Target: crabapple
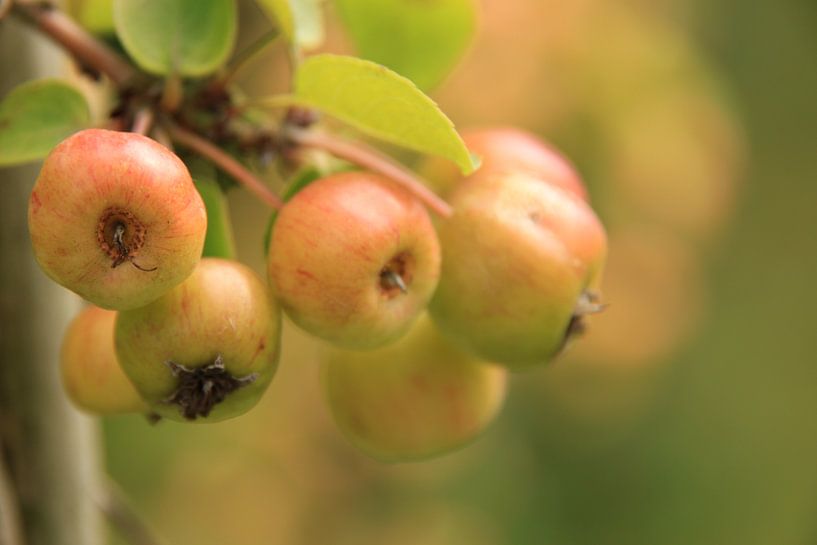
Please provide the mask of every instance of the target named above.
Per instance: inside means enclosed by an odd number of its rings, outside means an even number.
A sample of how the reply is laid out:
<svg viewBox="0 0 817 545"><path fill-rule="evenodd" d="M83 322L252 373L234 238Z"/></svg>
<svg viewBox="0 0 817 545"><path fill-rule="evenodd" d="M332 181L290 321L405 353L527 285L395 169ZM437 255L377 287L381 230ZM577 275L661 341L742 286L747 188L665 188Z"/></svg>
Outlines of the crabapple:
<svg viewBox="0 0 817 545"><path fill-rule="evenodd" d="M283 207L275 221L269 249L268 270L271 288L289 317L298 325L314 335L348 348L372 348L395 340L407 331L413 321L425 308L437 284L440 262L440 249L432 223L425 209L411 194L378 175L362 172L347 172L329 176L312 183L298 193Z"/></svg>
<svg viewBox="0 0 817 545"><path fill-rule="evenodd" d="M581 326L581 315L598 309L594 294L606 255L606 234L596 215L584 200L528 174L494 171L466 180L457 187L449 198L455 213L440 225L439 233L443 254L440 282L430 306L431 315L443 331L482 358L516 367L547 361L560 351L567 337Z"/></svg>
<svg viewBox="0 0 817 545"><path fill-rule="evenodd" d="M451 344L437 332L432 322L424 314L403 338L385 347L370 351L358 352L335 349L328 355L322 369L324 391L335 422L351 443L373 457L385 461L410 461L436 456L460 448L471 441L488 426L500 410L506 390L506 369L482 362Z"/></svg>
<svg viewBox="0 0 817 545"><path fill-rule="evenodd" d="M98 414L107 414L137 412L147 412L147 406L120 367L115 354L114 345L114 324L116 312L95 307L90 305L74 318L66 332L60 352L61 376L66 392L73 403L83 410Z"/></svg>
<svg viewBox="0 0 817 545"><path fill-rule="evenodd" d="M169 150L149 138L136 134L97 129L87 129L74 134L55 147L45 160L30 197L28 216L29 230L36 260L50 278L100 307L118 310L135 308L147 304L184 280L192 271L201 256L206 230L206 214L204 205L183 162Z"/></svg>
<svg viewBox="0 0 817 545"><path fill-rule="evenodd" d="M141 308L120 312L115 327L116 352L122 367L141 395L158 415L177 420L205 419L212 422L240 415L255 405L269 384L275 372L280 351L280 311L260 280L249 268L236 262L205 257L185 281L157 300Z"/></svg>
<svg viewBox="0 0 817 545"><path fill-rule="evenodd" d="M586 200L587 192L573 165L557 150L532 134L516 128L506 127L495 127L462 131L462 137L469 150L481 159L481 167L473 176L489 175L498 171L517 172L525 172L534 175L551 184L571 192ZM435 186L436 191L446 196L463 178L453 163L440 158L430 158L423 164L422 172Z"/></svg>

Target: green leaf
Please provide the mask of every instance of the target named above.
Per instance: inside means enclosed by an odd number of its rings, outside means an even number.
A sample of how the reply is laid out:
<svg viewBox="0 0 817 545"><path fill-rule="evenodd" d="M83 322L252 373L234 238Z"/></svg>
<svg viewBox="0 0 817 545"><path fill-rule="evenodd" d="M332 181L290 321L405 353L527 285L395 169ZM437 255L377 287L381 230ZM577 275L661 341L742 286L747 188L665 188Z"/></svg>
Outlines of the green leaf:
<svg viewBox="0 0 817 545"><path fill-rule="evenodd" d="M235 259L236 252L235 243L226 196L217 180L216 171L210 164L198 159L187 160L195 185L205 204L207 215L207 229L203 253L203 257L215 257L227 259Z"/></svg>
<svg viewBox="0 0 817 545"><path fill-rule="evenodd" d="M312 49L322 45L324 38L324 31L321 4L320 0L256 0L259 5L269 18L278 24L282 32L290 42L300 48Z"/></svg>
<svg viewBox="0 0 817 545"><path fill-rule="evenodd" d="M467 175L475 169L467 148L449 120L431 99L424 94L408 79L376 63L352 57L325 54L311 57L302 63L295 76L295 98L305 103L319 109L371 135L401 146L450 159Z"/></svg>
<svg viewBox="0 0 817 545"><path fill-rule="evenodd" d="M233 47L236 35L237 20L235 0L114 0L114 18L117 34L128 53L142 68L149 72L162 75L177 73L183 76L202 76L213 72L225 63Z"/></svg>
<svg viewBox="0 0 817 545"><path fill-rule="evenodd" d="M423 89L429 89L440 83L461 58L473 35L476 27L476 8L473 0L440 0L428 1L406 0L336 0L339 13L360 55L365 58L382 64L406 76Z"/></svg>
<svg viewBox="0 0 817 545"><path fill-rule="evenodd" d="M0 167L33 161L45 157L54 146L73 133L90 125L90 114L88 105L83 95L71 86L59 80L42 80L25 83L12 90L0 103Z"/></svg>

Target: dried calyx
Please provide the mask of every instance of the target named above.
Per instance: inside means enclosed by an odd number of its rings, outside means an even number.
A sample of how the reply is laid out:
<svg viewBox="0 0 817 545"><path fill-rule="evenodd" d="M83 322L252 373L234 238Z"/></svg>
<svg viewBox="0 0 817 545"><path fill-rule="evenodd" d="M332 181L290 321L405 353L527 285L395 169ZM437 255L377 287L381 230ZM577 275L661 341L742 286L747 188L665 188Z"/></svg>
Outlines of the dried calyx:
<svg viewBox="0 0 817 545"><path fill-rule="evenodd" d="M155 271L158 267L144 268L134 261L135 256L144 245L147 232L142 222L131 212L121 208L112 207L105 210L100 217L98 224L97 237L101 249L112 259L111 268L115 268L128 260L135 268L147 272Z"/></svg>
<svg viewBox="0 0 817 545"><path fill-rule="evenodd" d="M402 253L391 259L381 270L379 274L379 280L381 292L388 298L392 298L402 293L404 294L408 292L408 286L411 284L412 278L413 261L408 254Z"/></svg>
<svg viewBox="0 0 817 545"><path fill-rule="evenodd" d="M584 317L591 314L596 314L602 312L608 305L604 303L599 303L599 296L596 292L590 291L586 291L582 293L577 302L572 315L565 332L559 352L563 350L569 341L575 337L581 336L586 330L587 326Z"/></svg>
<svg viewBox="0 0 817 545"><path fill-rule="evenodd" d="M194 368L189 368L171 361L164 362L170 369L174 377L178 378L178 386L172 394L162 401L166 404L177 405L184 418L188 420L194 420L199 417L207 417L215 405L225 400L228 395L238 389L254 382L258 377L257 373L237 378L233 376L226 370L222 356L218 355L211 365Z"/></svg>

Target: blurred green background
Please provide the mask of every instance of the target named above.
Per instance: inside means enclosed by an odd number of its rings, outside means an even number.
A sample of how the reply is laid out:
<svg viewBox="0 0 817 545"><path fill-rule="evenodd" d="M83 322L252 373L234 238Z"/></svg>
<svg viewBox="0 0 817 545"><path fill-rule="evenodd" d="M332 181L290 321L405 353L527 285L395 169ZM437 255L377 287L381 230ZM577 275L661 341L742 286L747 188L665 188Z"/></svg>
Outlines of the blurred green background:
<svg viewBox="0 0 817 545"><path fill-rule="evenodd" d="M438 461L388 466L369 460L340 438L320 397L317 378L318 347L291 327L287 329L279 374L261 405L245 417L217 425L189 426L167 423L152 427L137 416L104 420L108 469L158 531L174 544L401 545L674 545L792 545L817 543L817 353L813 279L817 276L817 5L813 1L747 2L736 0L482 0L478 35L461 64L433 95L459 126L506 124L528 128L564 147L586 177L593 201L609 230L612 248L604 295L611 305L567 356L550 367L515 376L500 419L474 445ZM260 267L264 214L247 196L232 198L243 260ZM271 88L277 75L260 61L249 87ZM348 50L348 43L335 23L330 25L328 50ZM281 62L272 54L268 67Z"/></svg>

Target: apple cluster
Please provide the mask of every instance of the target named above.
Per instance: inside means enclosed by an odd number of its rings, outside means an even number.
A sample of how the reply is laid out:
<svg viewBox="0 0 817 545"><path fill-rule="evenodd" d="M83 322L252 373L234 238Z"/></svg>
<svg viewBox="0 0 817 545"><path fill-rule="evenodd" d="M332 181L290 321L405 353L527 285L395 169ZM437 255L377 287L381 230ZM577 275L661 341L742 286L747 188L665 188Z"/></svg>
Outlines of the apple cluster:
<svg viewBox="0 0 817 545"><path fill-rule="evenodd" d="M76 318L66 333L62 353L62 372L67 392L79 407L95 413L141 412L178 421L212 422L240 415L256 404L273 378L279 360L282 312L300 328L327 342L322 377L325 395L338 426L353 444L377 458L393 461L425 458L458 448L478 435L498 413L505 395L507 372L549 362L583 326L583 317L600 309L598 289L606 251L605 231L587 201L587 193L576 171L559 153L531 135L514 129L486 129L463 134L466 144L483 162L477 173L463 178L448 161L428 160L420 169L435 190L451 204L451 216L433 219L412 193L381 175L356 170L328 175L305 186L287 201L276 216L269 242L266 283L240 262L201 256L208 222L205 207L183 162L164 146L137 134L89 128L66 139L47 156L30 198L29 227L36 259L48 276L93 303Z"/></svg>

